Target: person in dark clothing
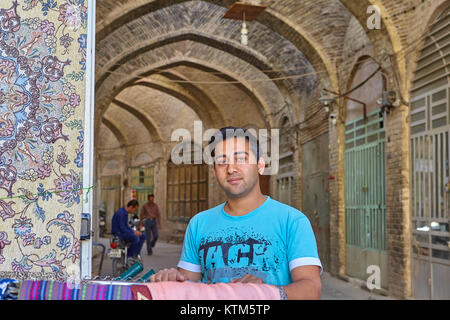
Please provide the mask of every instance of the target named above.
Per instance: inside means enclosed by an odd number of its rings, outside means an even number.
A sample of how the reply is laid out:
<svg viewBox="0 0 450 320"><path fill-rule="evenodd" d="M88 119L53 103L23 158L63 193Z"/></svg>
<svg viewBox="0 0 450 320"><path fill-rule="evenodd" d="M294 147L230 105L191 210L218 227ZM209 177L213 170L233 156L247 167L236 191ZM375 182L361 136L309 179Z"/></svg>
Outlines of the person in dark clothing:
<svg viewBox="0 0 450 320"><path fill-rule="evenodd" d="M137 200L130 200L126 206L119 209L114 215L112 219L112 234L127 242L131 242L131 244L127 251L127 256L130 257L136 258L140 252L145 241L146 237L142 232L133 230L128 223L128 214L134 214L137 212L139 205Z"/></svg>
<svg viewBox="0 0 450 320"><path fill-rule="evenodd" d="M160 214L158 206L154 201L154 195L149 193L148 198L148 202L143 205L141 210L140 217L141 223L143 223L145 227L146 236L147 242L147 251L148 255L152 255L153 251L152 250L155 245L158 238L158 231L161 227L161 223Z"/></svg>

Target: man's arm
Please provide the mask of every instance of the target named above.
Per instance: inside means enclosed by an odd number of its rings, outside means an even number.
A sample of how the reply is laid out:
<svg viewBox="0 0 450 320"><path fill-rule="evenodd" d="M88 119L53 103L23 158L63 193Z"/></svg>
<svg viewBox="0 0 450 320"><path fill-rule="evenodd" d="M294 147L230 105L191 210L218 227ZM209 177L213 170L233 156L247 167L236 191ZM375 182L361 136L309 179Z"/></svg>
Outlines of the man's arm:
<svg viewBox="0 0 450 320"><path fill-rule="evenodd" d="M292 283L283 287L289 300L319 300L321 296L321 289L320 270L320 266L309 265L301 266L294 268L291 272Z"/></svg>
<svg viewBox="0 0 450 320"><path fill-rule="evenodd" d="M306 266L301 266L294 268L291 272L292 283L283 287L286 293L288 300L319 300L321 296L320 266L308 265ZM229 282L232 283L247 283L264 284L263 280L251 274L247 274L240 278L236 278Z"/></svg>
<svg viewBox="0 0 450 320"><path fill-rule="evenodd" d="M128 214L126 213L122 213L120 216L119 223L119 227L121 235L122 234L127 234L125 233L131 234L135 234L134 230L128 225Z"/></svg>
<svg viewBox="0 0 450 320"><path fill-rule="evenodd" d="M179 268L176 268L164 269L155 274L150 277L150 281L152 282L173 281L177 281L181 282L191 280L197 282L195 281L200 281L202 278L201 273L193 272L177 267Z"/></svg>
<svg viewBox="0 0 450 320"><path fill-rule="evenodd" d="M195 272L189 271L179 267L177 267L177 270L183 274L186 279L187 280L191 280L197 282L195 281L200 281L202 280L202 276L201 272Z"/></svg>

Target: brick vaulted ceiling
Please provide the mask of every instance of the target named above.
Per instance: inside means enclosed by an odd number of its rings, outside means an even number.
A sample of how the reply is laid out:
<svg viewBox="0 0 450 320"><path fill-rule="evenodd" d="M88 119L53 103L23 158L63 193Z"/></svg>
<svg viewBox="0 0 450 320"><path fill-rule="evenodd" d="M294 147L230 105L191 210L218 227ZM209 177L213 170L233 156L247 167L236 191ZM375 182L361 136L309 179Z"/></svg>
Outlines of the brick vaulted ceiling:
<svg viewBox="0 0 450 320"><path fill-rule="evenodd" d="M177 100L209 127L235 123L260 127L275 127L277 115L288 105L295 122L303 119L306 107L317 95L318 86L339 90L339 68L346 52L344 45L349 26L358 23L373 46L373 53L375 60L384 54L401 50L409 40L405 36L407 28L392 16L402 8L423 0L264 0L251 2L266 5L267 9L255 21L248 23L249 35L248 47L240 44L240 34L241 22L222 18L229 6L236 1L230 0L189 1L183 0L103 0L97 2L96 37L96 130L106 127L102 119L104 115L112 122L115 113L106 110L111 106L121 108L114 102L119 95L130 104L137 103L137 98L133 96L137 89L148 106L140 106L142 114L153 121L153 126L148 129L153 140L169 140L161 131L174 129L164 118L152 120L152 114L159 114L165 111L151 109L165 107L150 104L156 95ZM383 32L374 33L366 28L367 9L372 3L380 7L384 17ZM236 105L244 102L255 116L249 122ZM398 58L399 68L405 63ZM153 137L159 129L160 137ZM281 77L285 80L269 80ZM130 115L137 119L137 114Z"/></svg>

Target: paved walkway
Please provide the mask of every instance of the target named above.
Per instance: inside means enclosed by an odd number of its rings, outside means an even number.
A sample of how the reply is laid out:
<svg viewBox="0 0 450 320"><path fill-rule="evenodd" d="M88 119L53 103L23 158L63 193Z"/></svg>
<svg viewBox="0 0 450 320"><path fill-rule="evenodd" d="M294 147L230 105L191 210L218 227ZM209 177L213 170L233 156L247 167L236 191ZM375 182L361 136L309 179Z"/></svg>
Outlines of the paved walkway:
<svg viewBox="0 0 450 320"><path fill-rule="evenodd" d="M322 300L391 300L393 298L375 294L363 289L357 285L331 276L328 272L323 272L322 277ZM181 253L181 245L158 241L153 251L153 255L147 257L146 252L145 243L142 250L144 263L144 273L151 269L158 271L162 269L176 266ZM111 260L105 255L100 277L111 275L112 271ZM93 276L97 275L100 261L100 256L94 257L93 266ZM100 243L104 244L107 250L109 247L109 238L100 238ZM101 252L97 246L93 248L94 254Z"/></svg>

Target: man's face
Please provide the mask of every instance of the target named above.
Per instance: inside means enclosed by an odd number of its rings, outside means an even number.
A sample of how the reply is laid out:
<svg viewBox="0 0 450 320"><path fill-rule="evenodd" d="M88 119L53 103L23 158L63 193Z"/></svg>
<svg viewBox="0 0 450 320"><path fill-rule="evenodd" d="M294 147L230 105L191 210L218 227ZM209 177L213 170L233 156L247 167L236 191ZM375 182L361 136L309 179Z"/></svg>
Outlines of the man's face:
<svg viewBox="0 0 450 320"><path fill-rule="evenodd" d="M138 206L132 207L133 206L129 206L128 208L127 206L127 210L128 214L135 214L137 212L138 208Z"/></svg>
<svg viewBox="0 0 450 320"><path fill-rule="evenodd" d="M259 186L259 174L263 173L265 164L261 157L257 163L255 154L250 150L249 143L245 138L232 138L218 143L215 148L214 167L213 173L216 179L229 198L238 198L246 195L255 188Z"/></svg>
<svg viewBox="0 0 450 320"><path fill-rule="evenodd" d="M154 201L154 197L149 197L148 200L149 203L153 203Z"/></svg>

